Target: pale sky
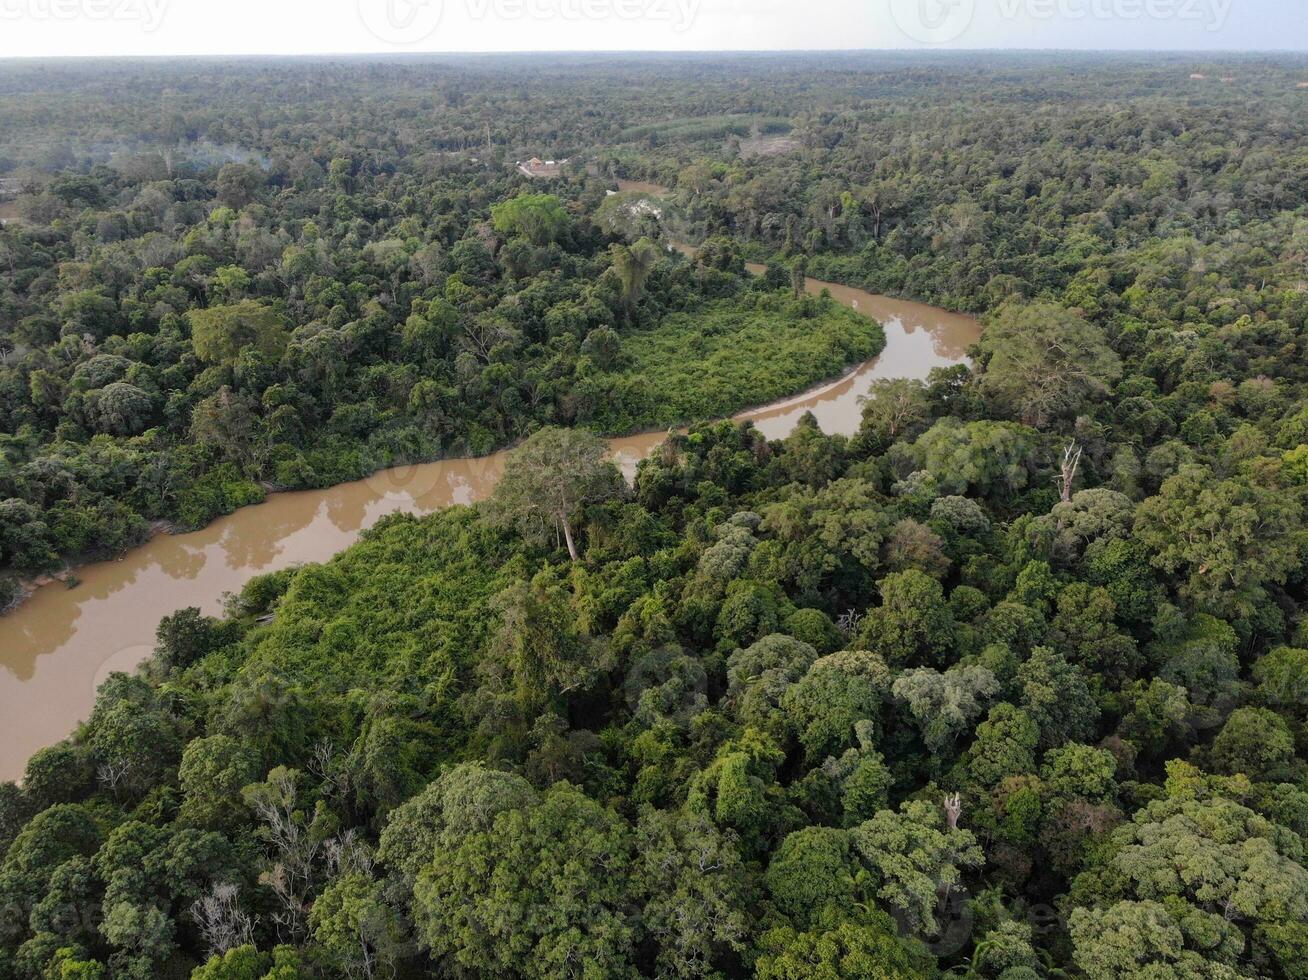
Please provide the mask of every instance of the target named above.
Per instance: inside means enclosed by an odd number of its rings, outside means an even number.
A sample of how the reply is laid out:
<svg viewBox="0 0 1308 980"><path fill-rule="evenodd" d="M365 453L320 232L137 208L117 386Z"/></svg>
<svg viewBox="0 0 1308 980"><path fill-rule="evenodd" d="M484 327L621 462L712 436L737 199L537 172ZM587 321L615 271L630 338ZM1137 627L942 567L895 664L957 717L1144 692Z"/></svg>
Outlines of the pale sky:
<svg viewBox="0 0 1308 980"><path fill-rule="evenodd" d="M27 56L290 54L398 52L843 49L924 47L1227 50L1308 50L1308 0L0 0L0 57Z"/></svg>

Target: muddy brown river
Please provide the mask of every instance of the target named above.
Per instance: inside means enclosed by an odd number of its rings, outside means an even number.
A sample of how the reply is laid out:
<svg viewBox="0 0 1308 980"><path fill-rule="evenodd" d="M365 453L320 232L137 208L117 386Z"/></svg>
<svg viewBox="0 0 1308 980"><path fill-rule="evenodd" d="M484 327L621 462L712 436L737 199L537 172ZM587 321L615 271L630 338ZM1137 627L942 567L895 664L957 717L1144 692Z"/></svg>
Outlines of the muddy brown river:
<svg viewBox="0 0 1308 980"><path fill-rule="evenodd" d="M76 570L82 583L71 589L58 582L41 587L11 614L0 618L0 780L19 778L31 753L64 738L90 712L99 683L113 671L130 671L151 653L158 619L182 607L197 606L209 615L221 612L223 593L239 591L251 577L299 563L324 561L354 542L360 531L394 510L422 515L450 505L471 503L486 497L503 471L504 453L481 458L449 460L383 471L365 480L316 491L279 493L189 534L157 536L120 559L88 565ZM960 363L980 332L975 319L928 306L810 279L809 291L828 289L838 300L884 324L887 343L884 353L838 380L788 399L741 413L770 438L784 437L806 411L812 411L826 433L853 434L861 417L859 401L876 378L925 378L932 368ZM665 437L660 432L610 440L614 456L627 473Z"/></svg>

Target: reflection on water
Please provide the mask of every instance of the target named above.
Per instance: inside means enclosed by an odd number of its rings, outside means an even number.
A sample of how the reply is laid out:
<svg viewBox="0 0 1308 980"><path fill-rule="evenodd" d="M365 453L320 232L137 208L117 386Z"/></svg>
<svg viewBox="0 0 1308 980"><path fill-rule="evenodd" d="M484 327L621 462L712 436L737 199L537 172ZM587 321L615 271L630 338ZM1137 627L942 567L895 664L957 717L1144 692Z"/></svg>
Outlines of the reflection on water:
<svg viewBox="0 0 1308 980"><path fill-rule="evenodd" d="M150 654L159 618L182 607L197 606L209 615L220 613L223 593L239 591L252 576L300 563L326 560L352 543L359 532L389 512L427 513L452 504L468 504L485 497L503 472L504 454L456 460L386 470L367 479L323 490L275 494L262 504L243 509L191 534L158 536L119 559L78 568L81 584L72 591L57 583L43 587L11 614L0 618L0 780L19 777L31 752L64 738L90 710L98 684L114 670L129 670ZM875 379L891 377L925 378L932 368L959 363L980 332L972 318L810 279L809 291L829 289L835 298L882 322L888 339L884 353L837 381L790 399L739 414L739 419L751 419L770 438L783 438L806 411L813 411L825 432L852 434L860 421L859 401ZM615 458L630 478L638 462L666 437L661 432L611 440Z"/></svg>

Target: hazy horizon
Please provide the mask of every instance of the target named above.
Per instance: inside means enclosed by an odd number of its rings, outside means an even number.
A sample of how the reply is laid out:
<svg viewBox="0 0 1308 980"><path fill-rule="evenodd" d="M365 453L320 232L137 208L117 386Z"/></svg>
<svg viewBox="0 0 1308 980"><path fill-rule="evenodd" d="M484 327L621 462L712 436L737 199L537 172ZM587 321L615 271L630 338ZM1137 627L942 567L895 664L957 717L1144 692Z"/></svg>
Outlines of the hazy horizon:
<svg viewBox="0 0 1308 980"><path fill-rule="evenodd" d="M1308 48L1139 48L1001 47L936 47L919 46L898 48L854 47L839 48L599 49L518 49L346 50L250 52L242 51L214 51L210 53L172 53L12 54L0 55L0 63L17 61L144 61L238 59L242 60L385 59L536 57L714 57L855 55L922 55L931 54L960 55L1030 55L1123 56L1144 57L1156 55L1178 58L1189 56L1203 58L1299 56L1308 60Z"/></svg>
<svg viewBox="0 0 1308 980"><path fill-rule="evenodd" d="M1220 53L1302 53L1308 49L1308 14L1300 0L870 0L806 0L434 0L286 0L278 4L239 0L0 0L0 58L379 55L394 53L443 54L712 53L941 50Z"/></svg>

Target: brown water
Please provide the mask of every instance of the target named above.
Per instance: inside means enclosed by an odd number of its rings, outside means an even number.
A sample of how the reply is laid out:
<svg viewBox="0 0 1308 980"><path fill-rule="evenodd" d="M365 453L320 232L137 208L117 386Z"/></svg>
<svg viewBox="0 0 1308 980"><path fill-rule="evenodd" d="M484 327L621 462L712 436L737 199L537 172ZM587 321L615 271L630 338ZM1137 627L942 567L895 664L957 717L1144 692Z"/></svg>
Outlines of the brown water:
<svg viewBox="0 0 1308 980"><path fill-rule="evenodd" d="M323 490L275 494L262 504L243 509L191 534L157 536L118 560L88 565L76 571L82 583L72 590L57 582L40 588L14 612L0 618L0 779L19 778L31 752L63 739L90 712L98 685L113 671L130 671L150 654L159 618L182 607L198 606L207 614L219 614L224 593L239 591L251 577L299 563L324 561L354 542L359 532L390 512L428 513L448 505L471 503L487 496L503 471L504 453L483 458L450 460L383 471L367 479ZM843 377L801 395L737 415L753 421L770 439L784 437L807 410L814 413L826 433L853 434L861 418L859 401L875 379L897 377L925 378L932 368L959 363L980 332L976 320L928 306L809 279L809 291L827 289L842 302L882 322L888 340L884 353ZM630 476L640 460L665 438L662 432L610 440L615 458Z"/></svg>

